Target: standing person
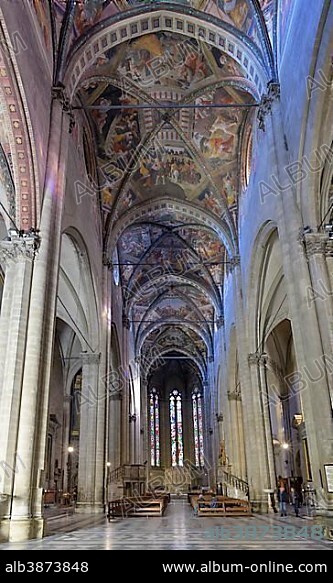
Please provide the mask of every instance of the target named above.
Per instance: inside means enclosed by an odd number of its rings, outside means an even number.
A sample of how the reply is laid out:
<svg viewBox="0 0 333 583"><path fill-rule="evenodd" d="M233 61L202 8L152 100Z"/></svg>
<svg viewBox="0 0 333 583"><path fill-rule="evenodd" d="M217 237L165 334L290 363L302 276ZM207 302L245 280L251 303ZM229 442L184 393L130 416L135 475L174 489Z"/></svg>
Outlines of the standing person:
<svg viewBox="0 0 333 583"><path fill-rule="evenodd" d="M300 498L299 492L298 491L296 487L294 489L293 487L291 491L292 497L292 502L294 506L295 512L296 517L299 517Z"/></svg>
<svg viewBox="0 0 333 583"><path fill-rule="evenodd" d="M284 486L282 485L281 484L278 490L278 499L280 508L280 512L281 516L287 516L287 509L288 495L286 490Z"/></svg>

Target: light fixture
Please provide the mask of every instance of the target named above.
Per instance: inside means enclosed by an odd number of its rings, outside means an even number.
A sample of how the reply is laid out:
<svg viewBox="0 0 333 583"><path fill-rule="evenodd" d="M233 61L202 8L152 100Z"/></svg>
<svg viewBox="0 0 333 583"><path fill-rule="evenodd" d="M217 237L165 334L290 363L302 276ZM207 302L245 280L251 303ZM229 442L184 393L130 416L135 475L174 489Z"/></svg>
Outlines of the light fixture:
<svg viewBox="0 0 333 583"><path fill-rule="evenodd" d="M111 462L107 461L109 462L106 462L106 466L109 467L111 466Z"/></svg>
<svg viewBox="0 0 333 583"><path fill-rule="evenodd" d="M282 449L287 450L289 449L289 444L285 442L281 444Z"/></svg>
<svg viewBox="0 0 333 583"><path fill-rule="evenodd" d="M73 453L74 451L74 447L72 446L68 446L68 453Z"/></svg>

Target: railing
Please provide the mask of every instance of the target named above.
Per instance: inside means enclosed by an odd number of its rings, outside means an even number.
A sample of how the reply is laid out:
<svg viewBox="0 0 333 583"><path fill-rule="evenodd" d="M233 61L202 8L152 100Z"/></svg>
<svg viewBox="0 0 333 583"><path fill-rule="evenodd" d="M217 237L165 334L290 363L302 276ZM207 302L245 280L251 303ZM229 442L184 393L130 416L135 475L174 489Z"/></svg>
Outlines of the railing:
<svg viewBox="0 0 333 583"><path fill-rule="evenodd" d="M120 466L111 472L110 475L109 479L111 483L113 483L122 480L123 472L123 466Z"/></svg>
<svg viewBox="0 0 333 583"><path fill-rule="evenodd" d="M223 474L223 480L225 484L233 487L236 488L241 491L248 496L249 494L249 487L248 483L244 480L228 472L224 471Z"/></svg>

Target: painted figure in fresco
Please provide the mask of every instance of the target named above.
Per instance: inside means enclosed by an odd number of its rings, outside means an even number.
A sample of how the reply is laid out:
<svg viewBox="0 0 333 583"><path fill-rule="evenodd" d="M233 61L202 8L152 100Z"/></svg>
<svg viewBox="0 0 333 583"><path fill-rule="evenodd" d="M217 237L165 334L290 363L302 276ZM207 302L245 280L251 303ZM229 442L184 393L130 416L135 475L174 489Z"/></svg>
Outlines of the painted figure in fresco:
<svg viewBox="0 0 333 583"><path fill-rule="evenodd" d="M235 203L235 188L234 181L230 173L227 173L223 180L224 193L227 199L228 204L229 206Z"/></svg>
<svg viewBox="0 0 333 583"><path fill-rule="evenodd" d="M40 0L33 0L33 6L37 16L39 24L41 28L46 48L49 49L51 44L50 38L50 26L48 18L48 5Z"/></svg>
<svg viewBox="0 0 333 583"><path fill-rule="evenodd" d="M86 29L94 25L99 19L105 7L109 4L110 0L78 0L76 3L76 8L75 12L74 21L75 27L79 35L84 33Z"/></svg>
<svg viewBox="0 0 333 583"><path fill-rule="evenodd" d="M199 197L199 200L202 200L205 207L206 208L215 214L220 215L222 210L222 206L221 205L214 194L212 193L210 189L206 189Z"/></svg>

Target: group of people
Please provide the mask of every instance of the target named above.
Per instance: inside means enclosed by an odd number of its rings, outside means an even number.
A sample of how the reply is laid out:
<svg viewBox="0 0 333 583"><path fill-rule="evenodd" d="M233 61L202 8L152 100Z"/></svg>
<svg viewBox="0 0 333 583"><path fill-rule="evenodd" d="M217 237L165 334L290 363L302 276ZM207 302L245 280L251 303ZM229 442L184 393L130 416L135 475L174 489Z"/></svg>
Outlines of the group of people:
<svg viewBox="0 0 333 583"><path fill-rule="evenodd" d="M298 487L298 484L295 484L288 490L286 482L279 475L278 483L277 496L279 504L280 516L287 516L287 504L289 503L293 505L296 517L299 517L299 510L303 503L302 489Z"/></svg>

